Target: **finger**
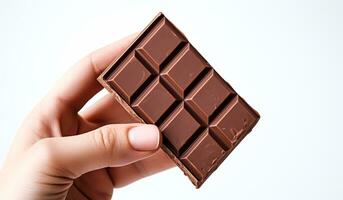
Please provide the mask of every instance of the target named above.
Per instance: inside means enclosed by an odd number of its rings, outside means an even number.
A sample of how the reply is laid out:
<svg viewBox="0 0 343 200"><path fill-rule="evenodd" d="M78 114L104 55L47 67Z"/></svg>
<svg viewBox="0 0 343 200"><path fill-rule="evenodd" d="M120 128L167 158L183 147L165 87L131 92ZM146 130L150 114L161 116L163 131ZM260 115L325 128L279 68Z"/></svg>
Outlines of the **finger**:
<svg viewBox="0 0 343 200"><path fill-rule="evenodd" d="M126 166L114 168L107 168L94 171L88 173L83 175L79 178L74 181L74 184L79 185L79 188L82 188L87 195L93 199L107 199L106 197L112 196L113 187L117 188L122 187L147 176L157 173L175 166L173 162L168 158L162 150L158 150L154 155L145 159L131 164ZM97 183L98 187L94 188L94 186L90 185L90 182Z"/></svg>
<svg viewBox="0 0 343 200"><path fill-rule="evenodd" d="M102 89L101 85L97 82L97 78L104 69L116 58L122 53L133 40L136 34L134 34L95 51L91 53L76 64L67 73L58 83L56 87L48 94L49 100L53 99L60 103L61 102L71 109L76 111L80 110L87 101L99 91Z"/></svg>
<svg viewBox="0 0 343 200"><path fill-rule="evenodd" d="M112 181L115 185L115 187L121 187L131 183L135 181L148 176L165 170L175 166L175 164L166 154L163 150L160 150L148 158L136 162L129 165L116 168L109 169L109 173L111 177ZM89 108L80 114L85 120L94 124L100 124L102 125L114 123L120 123L135 122L135 120L120 104L113 95L109 94L99 100Z"/></svg>
<svg viewBox="0 0 343 200"><path fill-rule="evenodd" d="M43 170L58 169L55 175L63 176L71 178L75 178L85 173L107 167L118 167L130 164L150 156L159 148L160 142L160 134L156 126L152 125L132 124L119 124L115 125L108 125L87 133L75 136L42 139L33 146L32 152L36 154L31 156L38 166L45 166Z"/></svg>
<svg viewBox="0 0 343 200"><path fill-rule="evenodd" d="M109 174L112 181L115 184L114 187L122 187L138 180L174 167L175 167L175 163L168 157L164 151L160 149L153 155L147 158L133 163L129 165L116 168L109 169Z"/></svg>
<svg viewBox="0 0 343 200"><path fill-rule="evenodd" d="M110 124L123 123L127 123L138 122L138 120L136 119L125 110L121 104L116 99L113 94L107 94L81 113L79 115L87 121L101 125Z"/></svg>
<svg viewBox="0 0 343 200"><path fill-rule="evenodd" d="M73 184L77 186L80 190L82 190L84 194L88 194L86 196L90 199L111 199L111 198L113 194L113 186L114 184L110 178L107 170L110 168L106 168L102 169L96 170L85 174L73 181Z"/></svg>

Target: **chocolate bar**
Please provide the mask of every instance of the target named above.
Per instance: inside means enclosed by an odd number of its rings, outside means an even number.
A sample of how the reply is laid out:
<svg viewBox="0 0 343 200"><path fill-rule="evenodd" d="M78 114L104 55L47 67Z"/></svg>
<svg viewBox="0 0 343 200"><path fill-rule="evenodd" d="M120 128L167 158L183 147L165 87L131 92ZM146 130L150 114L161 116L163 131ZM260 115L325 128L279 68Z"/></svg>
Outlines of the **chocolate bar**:
<svg viewBox="0 0 343 200"><path fill-rule="evenodd" d="M204 182L240 142L252 129L260 118L259 114L246 103L236 92L210 65L199 53L186 38L163 14L159 13L155 19L145 28L137 38L118 59L111 63L99 77L98 81L109 91L114 94L116 98L129 113L141 122L153 124L159 127L163 137L162 148L190 179L198 189Z"/></svg>

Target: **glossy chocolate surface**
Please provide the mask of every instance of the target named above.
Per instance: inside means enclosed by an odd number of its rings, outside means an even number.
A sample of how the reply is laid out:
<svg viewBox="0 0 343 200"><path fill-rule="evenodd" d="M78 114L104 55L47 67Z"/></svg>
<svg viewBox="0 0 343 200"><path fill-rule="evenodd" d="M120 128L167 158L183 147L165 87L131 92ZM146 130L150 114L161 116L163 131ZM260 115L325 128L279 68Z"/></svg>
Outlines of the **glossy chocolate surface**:
<svg viewBox="0 0 343 200"><path fill-rule="evenodd" d="M101 84L116 96L125 109L143 123L151 123L158 126L163 136L163 149L186 174L198 189L209 176L223 161L256 124L260 115L246 103L236 92L210 65L189 42L186 38L161 12L145 29L123 54L108 67L98 79Z"/></svg>

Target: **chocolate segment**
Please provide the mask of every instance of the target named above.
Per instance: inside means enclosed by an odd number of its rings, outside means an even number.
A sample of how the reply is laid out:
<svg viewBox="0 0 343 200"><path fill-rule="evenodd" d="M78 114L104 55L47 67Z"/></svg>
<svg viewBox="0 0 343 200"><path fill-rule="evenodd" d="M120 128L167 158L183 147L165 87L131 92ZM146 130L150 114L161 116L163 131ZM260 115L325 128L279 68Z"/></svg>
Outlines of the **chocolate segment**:
<svg viewBox="0 0 343 200"><path fill-rule="evenodd" d="M246 103L235 91L209 64L189 42L186 38L161 12L143 31L124 53L107 68L98 78L99 82L107 89L114 94L117 99L128 112L141 122L154 124L158 126L163 136L162 148L186 174L198 189L210 175L223 161L247 134L252 130L259 118L259 114Z"/></svg>
<svg viewBox="0 0 343 200"><path fill-rule="evenodd" d="M166 141L170 142L169 143L169 146L175 155L180 156L183 151L183 147L187 148L186 144L191 138L196 136L196 132L201 128L201 124L185 109L185 106L183 102L178 108L177 107L170 116L160 127L161 131L165 137Z"/></svg>
<svg viewBox="0 0 343 200"><path fill-rule="evenodd" d="M218 162L225 156L225 151L212 137L207 129L206 129L196 142L189 148L181 158L181 161L190 169L194 172L194 174L199 181L205 179L208 173L218 166Z"/></svg>

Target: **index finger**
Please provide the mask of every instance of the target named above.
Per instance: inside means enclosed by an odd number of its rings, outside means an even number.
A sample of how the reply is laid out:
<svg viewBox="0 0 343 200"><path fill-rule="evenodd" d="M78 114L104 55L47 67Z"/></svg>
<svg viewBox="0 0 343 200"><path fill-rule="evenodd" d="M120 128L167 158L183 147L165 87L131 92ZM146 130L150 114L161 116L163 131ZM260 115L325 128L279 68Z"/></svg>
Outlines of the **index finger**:
<svg viewBox="0 0 343 200"><path fill-rule="evenodd" d="M133 34L118 41L101 48L91 53L74 65L50 92L47 99L52 99L57 101L58 103L62 103L68 108L73 110L77 112L83 107L86 102L102 89L102 86L97 82L97 78L104 69L116 58L125 50L134 39L137 34Z"/></svg>

